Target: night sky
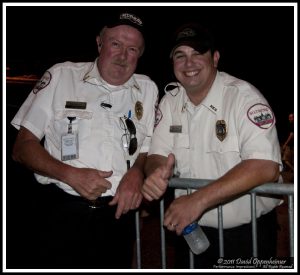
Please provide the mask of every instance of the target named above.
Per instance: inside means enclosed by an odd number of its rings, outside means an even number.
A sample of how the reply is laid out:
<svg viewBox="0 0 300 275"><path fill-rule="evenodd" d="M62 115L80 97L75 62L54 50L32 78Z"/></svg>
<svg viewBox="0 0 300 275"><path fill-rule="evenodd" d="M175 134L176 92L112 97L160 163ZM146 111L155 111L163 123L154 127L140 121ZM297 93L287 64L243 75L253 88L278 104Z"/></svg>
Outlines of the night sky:
<svg viewBox="0 0 300 275"><path fill-rule="evenodd" d="M156 81L162 95L164 86L173 79L170 62L168 57L170 49L169 42L173 32L180 24L190 21L197 21L212 29L216 36L221 54L219 69L240 78L250 82L262 92L272 107L277 120L277 126L281 131L288 122L288 114L294 111L294 6L255 6L251 7L239 6L214 6L208 7L196 6L171 6L107 7L100 6L92 7L69 7L6 7L6 50L7 64L11 69L11 74L29 74L33 73L41 76L46 69L58 62L69 61L93 61L97 57L96 36L110 15L121 10L126 10L135 13L143 18L146 30L146 51L141 59L137 72L146 74Z"/></svg>

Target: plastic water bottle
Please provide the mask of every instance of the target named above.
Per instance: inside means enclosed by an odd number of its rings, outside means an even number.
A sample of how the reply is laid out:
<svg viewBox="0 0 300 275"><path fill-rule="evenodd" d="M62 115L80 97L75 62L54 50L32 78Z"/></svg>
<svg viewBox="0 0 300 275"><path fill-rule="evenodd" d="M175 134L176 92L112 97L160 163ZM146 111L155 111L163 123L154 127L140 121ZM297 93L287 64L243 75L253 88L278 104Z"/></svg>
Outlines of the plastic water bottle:
<svg viewBox="0 0 300 275"><path fill-rule="evenodd" d="M182 234L184 237L193 253L198 255L199 254L203 252L209 247L210 243L202 229L197 222L195 222L185 227Z"/></svg>

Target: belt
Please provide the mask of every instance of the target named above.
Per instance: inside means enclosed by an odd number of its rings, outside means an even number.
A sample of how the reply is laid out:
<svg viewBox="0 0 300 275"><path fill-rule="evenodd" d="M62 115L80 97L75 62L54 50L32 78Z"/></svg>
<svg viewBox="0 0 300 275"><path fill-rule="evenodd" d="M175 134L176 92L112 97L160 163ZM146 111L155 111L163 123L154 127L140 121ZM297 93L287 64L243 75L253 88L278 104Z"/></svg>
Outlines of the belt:
<svg viewBox="0 0 300 275"><path fill-rule="evenodd" d="M108 206L109 202L113 199L113 196L106 196L102 197L99 197L95 200L93 200L83 199L87 201L89 207L93 209L102 208L106 206Z"/></svg>
<svg viewBox="0 0 300 275"><path fill-rule="evenodd" d="M113 196L107 196L99 197L95 200L89 200L83 197L69 194L60 188L54 183L53 183L43 186L50 190L46 190L46 191L50 191L53 195L57 197L63 201L77 202L82 203L93 209L97 209L106 207L113 198Z"/></svg>

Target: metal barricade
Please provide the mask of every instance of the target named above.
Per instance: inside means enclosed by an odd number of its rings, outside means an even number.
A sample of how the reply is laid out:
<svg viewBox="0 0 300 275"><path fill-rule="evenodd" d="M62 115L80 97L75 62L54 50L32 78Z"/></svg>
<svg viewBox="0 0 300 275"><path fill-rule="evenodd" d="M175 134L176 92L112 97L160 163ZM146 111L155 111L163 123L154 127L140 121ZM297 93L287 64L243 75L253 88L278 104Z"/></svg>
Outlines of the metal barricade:
<svg viewBox="0 0 300 275"><path fill-rule="evenodd" d="M251 201L252 229L252 244L253 256L257 258L257 243L256 220L256 194L258 193L262 194L281 195L286 195L288 199L289 243L289 251L290 257L294 257L294 184L290 183L284 183L280 184L276 183L265 183L249 191ZM199 179L179 178L172 178L169 183L169 188L187 189L190 193L191 189L197 189L209 184L212 180ZM164 201L163 198L160 202L160 218L161 252L161 256L162 268L165 269L166 267L166 250L165 233L163 225L164 213ZM223 227L222 205L217 206L218 210L219 246L220 247L219 252L220 257L224 257L224 250ZM194 268L193 254L190 250L190 268ZM137 249L140 250L140 247ZM137 265L140 266L140 263Z"/></svg>

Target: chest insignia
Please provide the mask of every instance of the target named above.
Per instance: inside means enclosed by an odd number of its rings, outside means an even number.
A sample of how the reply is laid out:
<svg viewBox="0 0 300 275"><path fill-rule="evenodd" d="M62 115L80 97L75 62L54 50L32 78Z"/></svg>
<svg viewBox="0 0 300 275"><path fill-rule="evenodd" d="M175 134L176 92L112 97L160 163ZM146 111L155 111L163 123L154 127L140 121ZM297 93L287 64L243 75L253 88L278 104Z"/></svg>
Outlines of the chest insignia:
<svg viewBox="0 0 300 275"><path fill-rule="evenodd" d="M216 123L216 135L219 140L222 141L226 138L227 133L227 129L226 122L223 120L218 120Z"/></svg>
<svg viewBox="0 0 300 275"><path fill-rule="evenodd" d="M139 101L137 101L135 105L135 115L139 121L142 117L143 115L143 106L141 102Z"/></svg>

